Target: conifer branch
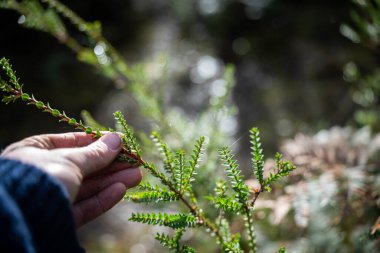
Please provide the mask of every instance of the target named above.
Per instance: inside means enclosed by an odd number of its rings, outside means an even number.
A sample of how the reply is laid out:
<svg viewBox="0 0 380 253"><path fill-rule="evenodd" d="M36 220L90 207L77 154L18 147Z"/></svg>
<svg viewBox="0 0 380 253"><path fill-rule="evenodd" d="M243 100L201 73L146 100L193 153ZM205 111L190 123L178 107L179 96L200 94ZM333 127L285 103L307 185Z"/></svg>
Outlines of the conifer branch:
<svg viewBox="0 0 380 253"><path fill-rule="evenodd" d="M248 188L245 184L241 175L240 176L241 171L238 168L237 162L234 158L230 150L226 146L220 150L220 154L221 158L225 165L228 178L231 184L233 189L236 193L237 200L240 204L240 206L235 204L226 198L222 198L224 203L219 199L219 206L226 208L227 207L232 209L241 207L239 208L244 214L245 218L245 226L248 232L248 242L250 253L257 253L256 238L253 226L253 222L251 210L248 203ZM223 203L223 205L220 204Z"/></svg>
<svg viewBox="0 0 380 253"><path fill-rule="evenodd" d="M178 247L179 247L177 243L169 237L169 235L162 233L158 233L155 235L155 239L159 241L161 245L169 249L170 250L174 250L178 251Z"/></svg>
<svg viewBox="0 0 380 253"><path fill-rule="evenodd" d="M140 157L141 157L141 150L132 130L128 125L123 115L120 111L117 111L113 113L116 120L122 128L123 135L122 138L124 145L125 146L129 148L130 150L127 151L135 153Z"/></svg>
<svg viewBox="0 0 380 253"><path fill-rule="evenodd" d="M236 193L236 197L238 201L239 202L243 204L247 201L248 197L248 188L245 184L241 175L240 176L241 171L237 168L239 167L236 160L235 160L233 155L229 149L227 148L229 147L223 147L223 148L219 150L219 154L223 163L223 164L226 168L227 176L232 186L232 188Z"/></svg>
<svg viewBox="0 0 380 253"><path fill-rule="evenodd" d="M185 158L185 154L183 150L176 152L175 158L174 175L173 179L176 186L176 187L181 194L183 193L184 175Z"/></svg>
<svg viewBox="0 0 380 253"><path fill-rule="evenodd" d="M199 164L202 153L203 146L205 142L205 137L201 136L199 140L196 141L195 147L192 152L191 160L189 162L189 169L188 169L186 174L185 175L185 181L182 189L184 193L187 189L189 185L193 180L194 182L194 176L196 173L196 169L199 168Z"/></svg>
<svg viewBox="0 0 380 253"><path fill-rule="evenodd" d="M274 173L270 173L269 177L264 181L265 190L269 192L271 191L270 184L284 177L289 175L291 171L295 170L297 168L291 162L282 160L282 156L280 153L276 153L275 157L276 167L276 172Z"/></svg>
<svg viewBox="0 0 380 253"><path fill-rule="evenodd" d="M91 23L84 20L73 11L65 5L58 1L54 0L39 0L42 2L48 4L49 7L59 13L73 24L79 31L83 32L90 38L98 45L100 45L105 49L105 53L110 56L111 61L110 61L117 76L113 79L117 83L122 83L122 86L126 84L128 78L129 77L125 74L130 72L129 67L124 61L119 51L115 49L111 43L102 35L101 24L98 20L92 23ZM76 53L86 52L83 50L79 51ZM99 69L102 67L98 65ZM68 46L70 46L68 42Z"/></svg>
<svg viewBox="0 0 380 253"><path fill-rule="evenodd" d="M198 224L203 226L207 228L218 237L218 239L222 242L224 241L216 224L215 224L205 217L202 211L198 206L190 204L190 203L185 197L182 192L179 192L174 185L170 182L168 180L163 174L158 172L155 168L154 165L143 161L142 160L141 164L144 168L148 169L152 174L160 179L161 183L165 185L172 191L176 193L179 198L185 205L190 211L198 220Z"/></svg>
<svg viewBox="0 0 380 253"><path fill-rule="evenodd" d="M76 53L80 53L83 49L79 42L72 37L71 37L62 21L58 16L56 12L52 10L44 10L40 3L36 0L22 1L21 2L14 0L7 0L9 1L4 1L0 7L1 8L11 9L16 11L25 17L25 21L21 23L23 26L34 29L49 33L54 37L61 43L65 44Z"/></svg>
<svg viewBox="0 0 380 253"><path fill-rule="evenodd" d="M151 202L171 202L176 201L179 199L177 194L173 192L163 189L157 186L144 191L140 191L132 193L127 193L124 198L127 200L130 200L136 203ZM146 187L139 187L140 189L144 189Z"/></svg>
<svg viewBox="0 0 380 253"><path fill-rule="evenodd" d="M244 218L245 222L244 223L247 230L248 236L248 240L249 252L252 253L256 253L257 251L256 237L254 228L253 223L253 219L251 210L248 205L247 203L243 206L245 216Z"/></svg>
<svg viewBox="0 0 380 253"><path fill-rule="evenodd" d="M257 251L252 212L254 204L262 191L270 191L270 184L287 175L296 168L288 161L283 161L280 154L276 154L276 164L277 170L267 178L263 178L264 158L257 128L251 129L252 157L253 169L261 185L260 189L255 189L253 198L249 201L249 190L241 175L238 164L230 150L226 147L219 150L220 157L226 167L227 177L236 196L228 196L226 182L222 181L215 188L216 196L210 198L221 213L219 224L212 222L197 204L196 198L190 185L198 167L205 139L201 137L196 143L186 167L185 152L178 151L174 157L168 147L160 138L158 134L153 135L164 156L165 162L171 178L157 169L154 164L144 161L141 156L141 151L133 132L120 112L114 112L115 119L122 129L123 148L119 156L125 160L148 170L155 177L166 187L153 186L148 183L140 186L141 192L127 194L124 198L137 202L166 202L179 200L189 209L190 214L133 213L130 219L132 221L156 225L167 226L178 230L172 239L164 235L155 236L167 248L175 247L176 252L195 252L192 248L185 246L179 247L179 240L185 228L199 226L205 228L215 235L223 250L230 252L241 252L239 240L239 235L230 235L228 225L223 224L223 211L241 212L245 217L245 225L248 235L249 252L256 253ZM34 105L39 109L68 124L91 135L96 139L103 135L99 130L95 130L60 111L24 92L8 60L3 57L0 61L0 89L4 94L2 101L8 104L20 99L28 104Z"/></svg>
<svg viewBox="0 0 380 253"><path fill-rule="evenodd" d="M48 4L50 8L55 10L69 20L72 24L76 26L78 30L83 32L99 44L104 44L108 51L114 62L119 62L123 58L115 48L103 36L101 30L101 26L100 22L89 23L84 20L74 12L65 5L58 1L54 0L41 0L41 2Z"/></svg>
<svg viewBox="0 0 380 253"><path fill-rule="evenodd" d="M251 150L253 171L257 178L261 186L264 182L263 176L264 160L263 150L261 147L259 132L258 128L255 127L250 130L250 136Z"/></svg>
<svg viewBox="0 0 380 253"><path fill-rule="evenodd" d="M98 138L103 135L100 131L91 129L91 127L84 125L80 119L79 121L72 117L67 116L65 112L57 109L52 108L49 103L45 103L35 98L34 95L30 95L24 92L8 60L3 57L0 61L0 67L2 71L7 77L8 80L4 79L2 73L0 73L0 88L4 93L2 101L7 104L16 100L20 99L28 105L33 105L37 107L40 111L46 112L57 118L59 122L65 122L72 126L76 129L81 130L88 134L92 135L94 138ZM120 154L121 158L128 158L128 161L134 163L138 165L145 163L138 154L128 151L131 150L127 145L124 145Z"/></svg>
<svg viewBox="0 0 380 253"><path fill-rule="evenodd" d="M159 133L155 131L154 131L151 136L152 140L156 143L156 145L161 153L164 159L164 166L163 166L166 172L170 174L174 178L175 176L173 166L172 167L173 159L172 154L168 146L162 139Z"/></svg>
<svg viewBox="0 0 380 253"><path fill-rule="evenodd" d="M195 216L188 214L181 214L153 213L132 213L131 217L128 219L131 221L144 223L154 225L165 226L170 227L175 229L191 227L195 227L197 224L197 220Z"/></svg>
<svg viewBox="0 0 380 253"><path fill-rule="evenodd" d="M157 233L155 237L155 239L159 241L161 245L162 245L172 251L178 253L195 253L195 250L192 248L185 245L184 245L181 247L179 243L179 240L182 236L185 231L185 229L177 229L172 239L171 237L170 239L169 235L167 235L163 233L161 234Z"/></svg>

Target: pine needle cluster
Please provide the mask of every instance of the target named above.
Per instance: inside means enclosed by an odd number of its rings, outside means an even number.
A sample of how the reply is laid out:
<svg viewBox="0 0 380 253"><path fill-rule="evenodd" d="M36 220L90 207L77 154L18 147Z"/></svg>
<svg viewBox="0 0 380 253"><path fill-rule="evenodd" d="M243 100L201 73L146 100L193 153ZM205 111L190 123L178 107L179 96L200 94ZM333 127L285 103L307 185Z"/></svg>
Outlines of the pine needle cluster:
<svg viewBox="0 0 380 253"><path fill-rule="evenodd" d="M211 236L215 237L223 252L257 252L257 247L253 216L255 201L262 192L269 191L272 183L288 175L295 167L288 161L283 161L280 154L276 154L276 167L269 177L264 178L264 157L258 129L252 127L250 136L252 147L252 174L255 174L260 185L259 189L250 189L245 183L237 162L232 152L228 147L224 147L219 150L220 159L225 168L226 178L216 183L215 192L208 198L220 215L216 218L204 212L199 205L193 190L196 180L196 175L200 168L205 147L206 137L201 137L195 142L189 155L183 150L172 151L157 131L152 134L152 139L162 155L163 163L163 169L159 169L152 163L144 161L141 156L142 152L135 136L121 112L117 111L114 116L122 134L123 146L119 159L134 163L145 168L153 177L157 178L160 184L142 183L138 191L129 193L124 198L137 203L182 202L188 211L184 213L133 213L129 220L135 222L169 227L175 230L173 238L166 234L157 234L156 239L165 247L174 252L196 252L193 248L180 243L181 238L187 229L197 228L209 231ZM8 60L2 58L0 62L0 88L3 94L3 101L7 104L20 99L29 105L35 105L38 109L48 113L62 121L97 138L103 134L98 129L94 129L73 118L68 116L62 111L53 108L47 103L37 100L34 96L24 92ZM242 216L246 227L247 235L243 237L239 234L231 234L229 221L226 217L225 213L236 216ZM281 248L278 252L285 252ZM248 246L243 245L244 240Z"/></svg>

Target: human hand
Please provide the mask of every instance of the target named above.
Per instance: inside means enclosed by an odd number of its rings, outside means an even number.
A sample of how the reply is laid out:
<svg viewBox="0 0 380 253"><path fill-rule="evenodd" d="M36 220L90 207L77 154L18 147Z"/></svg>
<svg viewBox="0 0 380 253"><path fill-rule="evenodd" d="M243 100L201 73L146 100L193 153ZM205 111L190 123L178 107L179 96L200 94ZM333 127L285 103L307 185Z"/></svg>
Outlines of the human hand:
<svg viewBox="0 0 380 253"><path fill-rule="evenodd" d="M48 134L33 136L12 144L3 151L2 156L31 164L51 175L61 182L67 192L71 202L75 221L78 227L97 217L111 208L122 199L127 189L137 185L141 180L141 173L138 168L134 168L129 164L114 161L121 149L121 139L117 133L107 133L97 140L93 139L93 137L84 133L66 133L62 134Z"/></svg>

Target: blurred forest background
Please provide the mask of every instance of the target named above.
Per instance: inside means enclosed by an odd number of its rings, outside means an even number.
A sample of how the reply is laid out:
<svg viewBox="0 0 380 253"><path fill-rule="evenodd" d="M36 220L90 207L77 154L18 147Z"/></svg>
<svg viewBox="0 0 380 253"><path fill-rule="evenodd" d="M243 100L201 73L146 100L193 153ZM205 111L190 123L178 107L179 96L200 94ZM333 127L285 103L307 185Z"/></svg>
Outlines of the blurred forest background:
<svg viewBox="0 0 380 253"><path fill-rule="evenodd" d="M363 127L359 132L352 130L362 126L354 116L361 105L352 97L360 84L348 80L357 65L363 75L373 73L379 64L378 53L359 43L354 43L342 35L342 23L352 24L350 13L356 7L351 1L233 0L196 0L192 1L158 0L110 0L106 1L93 0L89 1L62 1L87 21L99 20L102 24L103 35L119 50L127 62L143 64L152 80L169 83L171 88L163 99L189 117L197 117L210 93L218 94L225 92L217 82L228 64L234 64L236 84L232 92L232 100L236 107L236 115L225 120L222 126L231 137L243 164L249 164L248 131L252 126L259 126L266 153L272 153L280 148L287 156L307 164L308 174L300 172L290 180L295 188L288 188L283 202L262 202L263 208L276 210L273 206L282 206L284 214L277 213L273 216L260 215L270 218L258 228L264 231L270 223L276 227L258 236L261 245L268 245L264 253L275 249L270 243L281 238L293 252L374 252L376 245L370 243L359 246L353 238L360 238L375 222L379 210L373 202L369 204L357 203L351 206L341 199L349 185L334 181L346 167L367 164L370 155L377 142L370 147L362 147L375 139L375 133ZM20 14L9 10L0 10L0 55L10 59L26 89L76 117L86 108L103 125L113 126L112 112L118 109L127 112L127 119L138 129L149 130L146 121L141 121L130 94L121 91L123 87L114 84L90 66L77 60L74 53L48 34L22 27ZM93 223L80 231L81 240L90 252L157 252L153 238L127 222L123 215L132 205L121 204L107 216ZM41 133L71 131L70 127L58 124L51 117L19 103L9 106L1 105L0 148L27 136ZM295 209L314 197L318 203L331 201L328 196L343 205L344 213L334 213L330 223L320 212L326 208L330 211L334 206L326 203L316 208ZM295 220L289 221L282 228L278 225L288 211ZM317 197L311 194L330 182L331 188ZM368 171L360 170L350 177L362 179ZM340 221L346 215L355 217L353 224ZM73 36L86 43L84 35L74 32ZM306 218L319 213L320 217L313 221ZM354 186L359 189L365 183L364 179ZM289 232L294 224L301 229ZM320 154L312 153L317 149L325 150ZM365 209L355 216L352 211ZM371 177L372 182L379 181L378 177ZM204 129L193 129L201 134ZM378 168L371 167L370 174ZM347 156L353 152L351 161ZM344 76L344 67L349 73ZM360 223L359 231L355 226Z"/></svg>

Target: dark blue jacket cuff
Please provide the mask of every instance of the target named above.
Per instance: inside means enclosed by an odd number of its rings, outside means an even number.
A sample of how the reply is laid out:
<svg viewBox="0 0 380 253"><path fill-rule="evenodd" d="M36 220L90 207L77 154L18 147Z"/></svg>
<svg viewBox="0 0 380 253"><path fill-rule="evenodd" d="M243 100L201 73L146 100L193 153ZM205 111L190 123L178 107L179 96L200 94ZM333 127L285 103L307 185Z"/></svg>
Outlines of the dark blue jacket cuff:
<svg viewBox="0 0 380 253"><path fill-rule="evenodd" d="M53 252L68 252L73 253L80 252L84 252L78 242L70 204L63 187L53 178L41 170L31 165L22 163L18 161L0 158L0 252L24 252L28 253Z"/></svg>

